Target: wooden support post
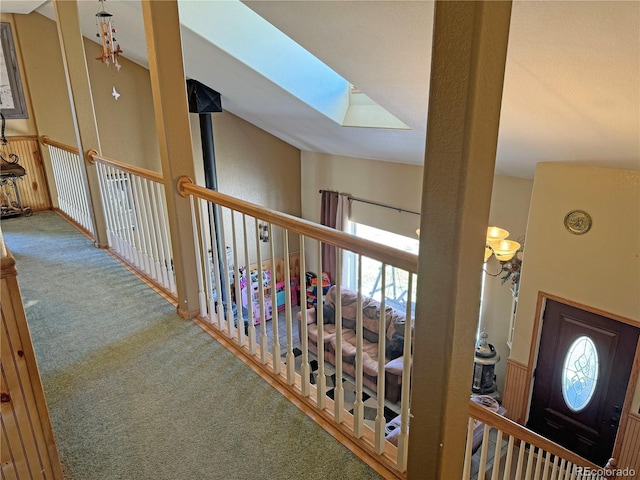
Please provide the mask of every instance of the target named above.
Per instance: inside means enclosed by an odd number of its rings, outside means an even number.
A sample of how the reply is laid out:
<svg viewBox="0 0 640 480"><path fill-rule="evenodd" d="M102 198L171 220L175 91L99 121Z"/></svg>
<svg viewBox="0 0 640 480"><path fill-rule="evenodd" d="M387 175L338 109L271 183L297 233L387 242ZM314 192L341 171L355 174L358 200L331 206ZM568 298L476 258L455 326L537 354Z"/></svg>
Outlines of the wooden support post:
<svg viewBox="0 0 640 480"><path fill-rule="evenodd" d="M182 316L188 318L194 316L199 311L198 300L198 287L195 248L189 198L182 198L177 191L177 181L181 176L196 177L191 145L191 139L178 9L176 0L159 1L143 0L142 4L157 132L166 195L177 290L179 300L178 311Z"/></svg>
<svg viewBox="0 0 640 480"><path fill-rule="evenodd" d="M83 165L81 181L85 183L89 197L94 231L94 240L97 246L105 248L108 244L105 218L102 206L102 202L96 166L87 161L85 153L92 149L101 152L99 136L90 81L87 66L82 33L80 27L77 4L76 0L55 0L54 5L57 21L58 35L62 54L78 148Z"/></svg>
<svg viewBox="0 0 640 480"><path fill-rule="evenodd" d="M407 478L436 479L462 478L472 374L475 336L478 321L483 253L492 187L511 6L509 1L437 1L435 5L432 64L423 187L420 247L415 330L410 435Z"/></svg>

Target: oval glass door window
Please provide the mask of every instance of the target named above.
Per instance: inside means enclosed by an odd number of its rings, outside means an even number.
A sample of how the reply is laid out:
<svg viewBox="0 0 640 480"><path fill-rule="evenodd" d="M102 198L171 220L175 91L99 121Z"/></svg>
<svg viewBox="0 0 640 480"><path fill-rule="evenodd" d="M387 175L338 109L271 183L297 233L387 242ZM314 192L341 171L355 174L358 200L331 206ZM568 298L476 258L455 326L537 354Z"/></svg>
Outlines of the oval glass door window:
<svg viewBox="0 0 640 480"><path fill-rule="evenodd" d="M564 400L569 409L574 412L578 412L584 409L589 403L594 393L598 378L598 367L599 361L595 343L587 336L581 336L574 341L569 348L566 354L563 366L562 375L562 391Z"/></svg>

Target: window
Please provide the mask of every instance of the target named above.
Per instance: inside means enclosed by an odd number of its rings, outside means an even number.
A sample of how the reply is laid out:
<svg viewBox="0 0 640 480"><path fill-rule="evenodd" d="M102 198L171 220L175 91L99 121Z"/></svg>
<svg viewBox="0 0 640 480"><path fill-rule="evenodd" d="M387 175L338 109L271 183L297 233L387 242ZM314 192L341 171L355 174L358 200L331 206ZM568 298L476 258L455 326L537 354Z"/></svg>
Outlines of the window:
<svg viewBox="0 0 640 480"><path fill-rule="evenodd" d="M350 222L351 233L359 237L416 254L418 253L419 240L418 240L355 222ZM403 312L406 308L406 303L408 295L408 281L409 273L387 264L386 269L386 286L385 290L386 304ZM380 301L381 297L381 283L382 263L367 257L362 257L362 294ZM346 287L357 291L357 256L351 252L345 252L345 271L344 282ZM414 276L412 292L412 302L415 306L416 281Z"/></svg>
<svg viewBox="0 0 640 480"><path fill-rule="evenodd" d="M587 336L581 336L574 341L569 348L565 357L562 373L562 391L564 400L569 409L574 412L578 412L586 408L594 394L598 378L598 366L599 362L596 347L593 341Z"/></svg>

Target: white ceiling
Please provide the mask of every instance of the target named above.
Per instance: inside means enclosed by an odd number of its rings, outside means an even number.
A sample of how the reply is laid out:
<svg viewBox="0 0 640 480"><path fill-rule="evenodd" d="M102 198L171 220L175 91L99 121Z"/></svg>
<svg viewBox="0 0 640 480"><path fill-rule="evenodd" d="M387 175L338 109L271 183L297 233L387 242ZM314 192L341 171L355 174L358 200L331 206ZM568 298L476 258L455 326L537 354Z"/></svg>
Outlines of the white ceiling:
<svg viewBox="0 0 640 480"><path fill-rule="evenodd" d="M369 1L259 0L244 3L334 69L412 129L405 131L340 126L189 29L182 28L186 75L222 93L223 108L301 149L334 154L413 164L423 163L427 111L433 7L432 1L400 0ZM607 167L640 170L640 2L636 1L514 1L498 146L496 172L502 174L531 178L538 161L564 161ZM108 0L107 9L114 14L119 31L118 38L126 57L146 66L146 50L140 1ZM95 40L95 19L98 1L78 1L84 35ZM54 17L52 5L40 2L2 0L2 12L8 12L17 4L24 13L26 3L50 18Z"/></svg>

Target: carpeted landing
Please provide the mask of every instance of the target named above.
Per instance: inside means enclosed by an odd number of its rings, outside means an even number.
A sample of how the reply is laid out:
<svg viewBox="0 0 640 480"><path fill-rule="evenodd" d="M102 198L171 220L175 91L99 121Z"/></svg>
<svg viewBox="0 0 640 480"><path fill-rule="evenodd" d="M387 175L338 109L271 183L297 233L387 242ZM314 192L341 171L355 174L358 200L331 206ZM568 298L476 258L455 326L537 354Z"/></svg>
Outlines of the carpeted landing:
<svg viewBox="0 0 640 480"><path fill-rule="evenodd" d="M68 480L154 480L343 479L380 479L378 475L196 325L177 316L170 305L105 252L94 247L90 241L54 212L41 212L27 218L20 217L1 221L5 241L16 258L20 285L61 460Z"/></svg>

